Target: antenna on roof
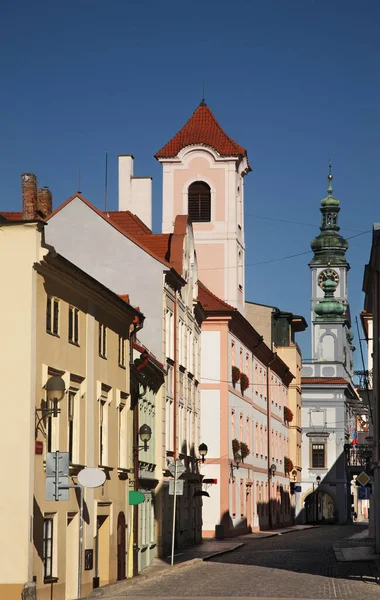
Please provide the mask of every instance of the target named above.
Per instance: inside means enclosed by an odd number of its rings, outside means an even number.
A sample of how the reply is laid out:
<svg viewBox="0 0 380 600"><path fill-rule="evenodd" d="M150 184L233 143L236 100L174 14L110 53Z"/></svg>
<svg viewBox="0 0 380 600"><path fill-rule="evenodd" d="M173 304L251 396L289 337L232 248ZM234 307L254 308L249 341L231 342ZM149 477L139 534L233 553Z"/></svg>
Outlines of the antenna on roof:
<svg viewBox="0 0 380 600"><path fill-rule="evenodd" d="M81 169L79 166L78 173L78 192L81 193Z"/></svg>
<svg viewBox="0 0 380 600"><path fill-rule="evenodd" d="M106 151L105 156L105 181L104 200L104 210L106 213L107 209L107 198L108 178L108 154Z"/></svg>
<svg viewBox="0 0 380 600"><path fill-rule="evenodd" d="M201 105L207 104L205 102L205 80L203 80L202 89L202 96Z"/></svg>

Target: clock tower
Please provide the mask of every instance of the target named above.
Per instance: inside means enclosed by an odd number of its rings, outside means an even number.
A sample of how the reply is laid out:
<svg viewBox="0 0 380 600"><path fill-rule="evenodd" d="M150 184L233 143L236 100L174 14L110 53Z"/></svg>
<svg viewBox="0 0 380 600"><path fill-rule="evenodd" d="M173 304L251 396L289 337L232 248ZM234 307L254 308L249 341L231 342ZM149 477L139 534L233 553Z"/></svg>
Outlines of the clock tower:
<svg viewBox="0 0 380 600"><path fill-rule="evenodd" d="M348 247L348 242L339 233L338 216L340 211L339 200L333 196L331 166L328 178L328 196L322 199L320 210L322 217L320 233L310 244L314 255L310 263L312 287L311 300L312 344L312 359L316 361L339 362L344 364L348 372L352 373L352 340L350 312L347 297L347 274L350 267L345 255Z"/></svg>

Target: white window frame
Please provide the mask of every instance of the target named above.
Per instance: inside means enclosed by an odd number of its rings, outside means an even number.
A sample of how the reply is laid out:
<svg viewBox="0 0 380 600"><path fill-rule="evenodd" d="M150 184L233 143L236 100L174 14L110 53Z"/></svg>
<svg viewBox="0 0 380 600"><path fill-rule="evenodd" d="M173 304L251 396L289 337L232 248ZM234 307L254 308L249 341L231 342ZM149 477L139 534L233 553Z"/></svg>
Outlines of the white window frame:
<svg viewBox="0 0 380 600"><path fill-rule="evenodd" d="M74 306L70 305L68 313L68 340L71 344L79 346L79 309Z"/></svg>
<svg viewBox="0 0 380 600"><path fill-rule="evenodd" d="M46 312L46 332L52 335L59 337L59 322L60 304L60 300L54 296L47 295Z"/></svg>

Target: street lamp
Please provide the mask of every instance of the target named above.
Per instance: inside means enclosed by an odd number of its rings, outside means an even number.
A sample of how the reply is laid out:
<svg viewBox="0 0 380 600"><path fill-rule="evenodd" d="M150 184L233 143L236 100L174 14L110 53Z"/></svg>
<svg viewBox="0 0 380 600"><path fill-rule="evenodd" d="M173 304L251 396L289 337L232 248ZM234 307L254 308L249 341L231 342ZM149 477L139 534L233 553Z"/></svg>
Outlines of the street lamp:
<svg viewBox="0 0 380 600"><path fill-rule="evenodd" d="M235 465L233 465L231 461L230 466L230 470L232 480L234 476L233 473L235 469L238 470L241 462L242 462L242 457L240 453L238 452L237 451L234 455L234 457Z"/></svg>
<svg viewBox="0 0 380 600"><path fill-rule="evenodd" d="M58 404L63 398L66 392L66 386L64 380L59 376L52 376L46 381L45 387L47 399L47 403L42 403L43 408L35 408L36 416L35 438L37 439L38 432L41 423L47 416L57 417L60 411L58 408ZM43 413L39 419L37 417L39 412ZM45 433L41 428L40 430L46 438Z"/></svg>
<svg viewBox="0 0 380 600"><path fill-rule="evenodd" d="M295 482L297 477L297 470L295 469L292 470L293 481Z"/></svg>
<svg viewBox="0 0 380 600"><path fill-rule="evenodd" d="M273 462L272 465L270 467L269 472L269 476L273 478L275 476L277 468L275 464Z"/></svg>
<svg viewBox="0 0 380 600"><path fill-rule="evenodd" d="M203 463L205 462L205 458L208 452L208 448L206 444L205 443L201 443L198 448L198 451L201 457L202 464Z"/></svg>
<svg viewBox="0 0 380 600"><path fill-rule="evenodd" d="M152 431L149 425L145 424L143 424L139 429L138 433L140 438L143 443L143 446L139 446L137 447L137 451L144 448L144 452L148 450L148 443L150 440L152 435Z"/></svg>

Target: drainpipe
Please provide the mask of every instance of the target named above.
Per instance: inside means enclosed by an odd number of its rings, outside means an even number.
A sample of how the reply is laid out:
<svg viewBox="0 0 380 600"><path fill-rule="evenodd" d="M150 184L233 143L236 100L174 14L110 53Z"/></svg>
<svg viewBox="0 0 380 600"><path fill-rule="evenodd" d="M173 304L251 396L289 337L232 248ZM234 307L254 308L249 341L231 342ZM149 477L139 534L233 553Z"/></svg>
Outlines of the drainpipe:
<svg viewBox="0 0 380 600"><path fill-rule="evenodd" d="M133 407L133 448L132 446L133 454L134 491L138 491L139 486L138 483L139 468L138 441L139 418L138 409L139 411L138 398L138 388L137 391L137 399L133 398L131 393L132 402L134 399L136 401ZM134 505L133 510L133 576L138 576L138 520L139 516L138 505ZM144 326L136 321L133 325L134 329L130 335L130 373L134 364L133 357L133 341L136 340L138 331Z"/></svg>
<svg viewBox="0 0 380 600"><path fill-rule="evenodd" d="M177 458L177 373L178 369L177 346L177 290L175 290L174 313L174 370L173 377L174 375L173 390L173 395L174 399L173 408L173 433L174 437L173 444L174 456L174 460L178 459Z"/></svg>
<svg viewBox="0 0 380 600"><path fill-rule="evenodd" d="M379 513L380 505L380 486L379 484L380 470L379 466L380 454L380 383L379 370L375 367L374 372L376 372L376 409L375 413L376 427L374 427L375 435L375 445L374 492L375 506L371 508L372 519L374 517L375 533L375 539L376 553L380 553L380 517ZM377 357L377 354L379 350L380 334L380 284L379 271L376 269L375 280L375 297L377 301L374 313L373 344L373 356Z"/></svg>

